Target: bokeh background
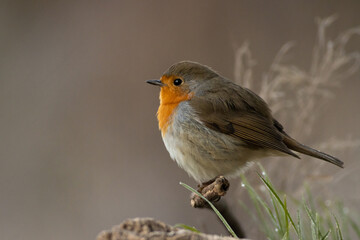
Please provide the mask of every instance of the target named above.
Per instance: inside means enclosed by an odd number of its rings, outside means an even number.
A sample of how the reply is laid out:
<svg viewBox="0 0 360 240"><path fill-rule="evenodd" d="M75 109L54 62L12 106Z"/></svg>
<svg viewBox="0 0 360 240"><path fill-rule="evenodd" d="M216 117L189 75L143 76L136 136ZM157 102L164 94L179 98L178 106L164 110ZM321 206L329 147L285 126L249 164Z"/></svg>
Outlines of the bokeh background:
<svg viewBox="0 0 360 240"><path fill-rule="evenodd" d="M197 61L212 67L228 78L234 78L235 50L247 41L257 62L254 70L254 79L260 79L283 44L294 39L296 43L287 60L297 66L308 69L317 33L315 18L337 14L338 19L329 29L329 35L334 36L347 29L360 25L360 2L356 0L331 1L113 1L0 1L0 230L2 239L94 239L97 233L131 217L152 217L170 224L183 223L195 226L205 232L222 234L226 233L211 212L190 208L189 193L177 183L181 180L195 187L195 182L171 160L162 142L156 119L159 89L144 83L146 79L159 78L169 65L182 60ZM356 72L334 91L335 95L319 114L311 137L312 141L323 142L333 138L360 139L360 113L359 109L360 73ZM336 182L320 181L322 177L315 176L312 185L319 184L323 197L339 198L358 212L360 199L359 147L336 153L346 163L344 171L312 159L312 168L328 176L337 175ZM233 187L227 198L250 237L256 237L256 226L251 225L238 202L242 197L237 180L232 180ZM360 36L354 36L347 45L347 51L360 51ZM294 175L294 168L290 171L277 161L276 168L282 176ZM247 171L248 176L257 174L252 168ZM292 186L286 186L285 191L291 195ZM300 161L284 157L283 162ZM262 161L266 165L268 159Z"/></svg>

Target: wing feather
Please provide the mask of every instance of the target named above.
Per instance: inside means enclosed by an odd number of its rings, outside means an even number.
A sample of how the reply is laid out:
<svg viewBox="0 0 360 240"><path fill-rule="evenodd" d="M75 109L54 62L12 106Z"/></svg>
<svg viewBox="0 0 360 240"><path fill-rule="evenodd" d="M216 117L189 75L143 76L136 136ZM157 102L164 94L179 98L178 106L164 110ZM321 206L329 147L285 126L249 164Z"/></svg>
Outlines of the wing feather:
<svg viewBox="0 0 360 240"><path fill-rule="evenodd" d="M275 124L277 124L272 117L269 109L264 101L251 91L236 85L230 88L224 88L222 83L216 92L213 88L210 93L203 89L200 96L194 96L190 103L196 112L201 122L210 129L229 135L242 141L250 148L262 148L273 149L293 156L298 158L298 156L294 153L284 144L282 135Z"/></svg>

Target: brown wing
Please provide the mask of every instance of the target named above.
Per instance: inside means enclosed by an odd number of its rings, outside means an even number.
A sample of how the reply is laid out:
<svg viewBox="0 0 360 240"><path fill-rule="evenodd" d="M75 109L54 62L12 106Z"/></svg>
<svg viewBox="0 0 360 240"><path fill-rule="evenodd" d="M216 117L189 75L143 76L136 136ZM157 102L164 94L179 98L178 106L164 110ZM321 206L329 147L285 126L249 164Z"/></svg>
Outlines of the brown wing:
<svg viewBox="0 0 360 240"><path fill-rule="evenodd" d="M240 114L236 116L225 116L223 115L222 119L217 120L213 117L210 121L205 118L200 118L204 125L212 129L234 137L239 139L246 143L250 147L267 148L276 150L280 151L298 158L298 156L291 151L283 142L283 137L275 128L270 121L261 117L252 114L246 113L248 114Z"/></svg>
<svg viewBox="0 0 360 240"><path fill-rule="evenodd" d="M190 102L197 113L200 120L204 125L211 129L234 137L246 143L249 147L274 149L280 151L298 158L283 142L283 137L279 130L274 126L274 122L266 104L261 98L246 89L240 88L244 92L235 91L238 89L232 89L217 88L217 90L212 89L212 92L203 92L202 96L195 96ZM246 101L242 94L246 94ZM227 91L231 91L226 94L222 94Z"/></svg>

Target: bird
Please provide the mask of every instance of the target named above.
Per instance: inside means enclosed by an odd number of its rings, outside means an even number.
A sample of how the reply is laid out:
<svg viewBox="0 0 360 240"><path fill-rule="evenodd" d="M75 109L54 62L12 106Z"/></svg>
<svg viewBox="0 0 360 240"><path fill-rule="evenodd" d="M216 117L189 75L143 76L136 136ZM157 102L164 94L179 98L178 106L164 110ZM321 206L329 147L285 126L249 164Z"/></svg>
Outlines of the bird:
<svg viewBox="0 0 360 240"><path fill-rule="evenodd" d="M328 162L342 168L344 163L337 158L309 147L300 143L286 133L283 126L273 117L270 108L262 98L250 90L240 86L208 67L199 63L188 61L183 61L174 64L167 69L160 79L145 81L149 84L160 86L160 103L157 113L158 124L164 144L172 159L195 180L200 183L209 181L221 175L230 178L238 175L250 162L271 156L289 156L300 158L295 152L311 156Z"/></svg>

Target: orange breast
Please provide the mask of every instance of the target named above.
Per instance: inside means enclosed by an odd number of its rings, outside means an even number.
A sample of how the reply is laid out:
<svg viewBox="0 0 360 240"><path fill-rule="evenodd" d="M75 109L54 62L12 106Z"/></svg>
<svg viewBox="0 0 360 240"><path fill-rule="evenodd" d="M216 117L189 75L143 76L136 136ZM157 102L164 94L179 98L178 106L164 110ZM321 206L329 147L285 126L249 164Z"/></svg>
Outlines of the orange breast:
<svg viewBox="0 0 360 240"><path fill-rule="evenodd" d="M163 86L161 89L160 94L160 105L157 114L158 121L159 123L159 127L163 135L165 134L168 127L171 122L172 116L172 115L175 111L178 105L183 101L189 100L191 98L191 94L182 92L167 86Z"/></svg>

